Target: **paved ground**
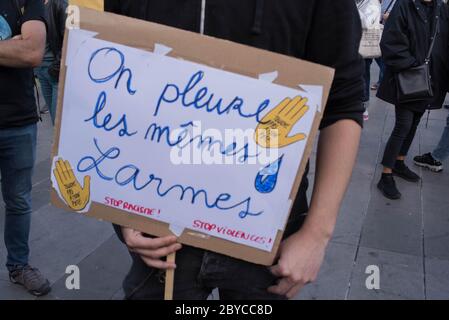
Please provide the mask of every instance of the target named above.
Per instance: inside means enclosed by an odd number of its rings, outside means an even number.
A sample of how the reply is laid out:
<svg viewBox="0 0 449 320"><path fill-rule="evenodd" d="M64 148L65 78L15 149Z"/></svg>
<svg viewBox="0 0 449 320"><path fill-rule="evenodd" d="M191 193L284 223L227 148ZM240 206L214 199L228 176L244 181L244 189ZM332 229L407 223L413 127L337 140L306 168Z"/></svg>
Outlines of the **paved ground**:
<svg viewBox="0 0 449 320"><path fill-rule="evenodd" d="M413 184L398 180L399 187L403 194L403 199L395 202L384 200L375 187L380 174L379 159L394 122L392 109L373 97L370 112L370 119L366 124L357 163L350 186L343 205L334 236L330 244L318 281L304 289L297 299L449 299L449 169L439 175L417 169L423 178L423 183ZM109 223L101 222L64 212L51 206L49 202L49 178L50 166L49 159L52 136L52 129L49 123L49 118L45 116L45 122L40 125L37 166L34 177L34 208L31 238L32 264L38 266L49 278L53 287L52 294L45 299L122 299L121 282L129 267L130 260L126 250L116 238ZM428 129L423 121L411 150L412 155L432 150L441 134L447 114L447 109L430 113ZM5 266L5 248L0 244L0 299L34 299L20 288L9 283ZM76 264L81 269L81 291L70 291L65 288L66 266ZM365 285L366 277L365 270L371 264L380 268L380 290L368 290ZM0 219L0 234L3 229L3 219ZM449 161L444 164L449 168Z"/></svg>

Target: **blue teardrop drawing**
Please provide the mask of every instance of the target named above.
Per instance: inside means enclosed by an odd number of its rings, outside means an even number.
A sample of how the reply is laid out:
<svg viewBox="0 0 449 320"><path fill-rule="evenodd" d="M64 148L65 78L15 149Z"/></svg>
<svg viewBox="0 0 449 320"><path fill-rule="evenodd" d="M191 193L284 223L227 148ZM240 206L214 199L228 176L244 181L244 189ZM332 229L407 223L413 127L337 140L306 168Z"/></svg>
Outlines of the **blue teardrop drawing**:
<svg viewBox="0 0 449 320"><path fill-rule="evenodd" d="M11 38L12 34L11 28L10 28L9 24L3 16L3 15L0 14L0 41L6 40L10 38Z"/></svg>
<svg viewBox="0 0 449 320"><path fill-rule="evenodd" d="M282 155L278 160L270 164L261 170L256 177L255 182L255 187L258 192L263 193L271 193L275 189L277 182L279 173L283 158Z"/></svg>

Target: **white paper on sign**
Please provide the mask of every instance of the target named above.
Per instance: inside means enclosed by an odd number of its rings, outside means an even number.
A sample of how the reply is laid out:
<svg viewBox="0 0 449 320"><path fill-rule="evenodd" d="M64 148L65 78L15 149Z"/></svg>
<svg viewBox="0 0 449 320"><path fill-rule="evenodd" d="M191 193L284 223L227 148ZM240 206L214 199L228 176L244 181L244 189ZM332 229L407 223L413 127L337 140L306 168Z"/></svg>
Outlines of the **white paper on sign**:
<svg viewBox="0 0 449 320"><path fill-rule="evenodd" d="M69 162L79 183L90 176L90 201L176 226L176 232L184 228L270 252L289 205L289 199L301 158L307 143L319 102L322 98L322 90L312 90L305 92L202 65L89 37L68 46L71 61L67 68L59 146L57 157ZM265 133L274 133L266 129L270 124L278 129L279 147L266 148L262 140L255 140L255 128L265 128Z"/></svg>
<svg viewBox="0 0 449 320"><path fill-rule="evenodd" d="M74 56L77 52L77 48L80 48L83 42L84 42L96 36L98 34L95 32L80 29L75 32L69 32L68 38L69 37L67 54L66 59L66 67L70 64L73 59L73 54Z"/></svg>
<svg viewBox="0 0 449 320"><path fill-rule="evenodd" d="M155 44L154 53L157 54L162 55L164 56L171 52L172 50L173 49L169 47L158 43Z"/></svg>
<svg viewBox="0 0 449 320"><path fill-rule="evenodd" d="M176 237L180 237L183 233L185 229L183 228L185 227L182 227L171 224L169 227L169 229Z"/></svg>
<svg viewBox="0 0 449 320"><path fill-rule="evenodd" d="M262 80L267 81L271 83L275 81L277 79L278 75L278 71L275 71L273 72L261 74L259 76L259 80Z"/></svg>

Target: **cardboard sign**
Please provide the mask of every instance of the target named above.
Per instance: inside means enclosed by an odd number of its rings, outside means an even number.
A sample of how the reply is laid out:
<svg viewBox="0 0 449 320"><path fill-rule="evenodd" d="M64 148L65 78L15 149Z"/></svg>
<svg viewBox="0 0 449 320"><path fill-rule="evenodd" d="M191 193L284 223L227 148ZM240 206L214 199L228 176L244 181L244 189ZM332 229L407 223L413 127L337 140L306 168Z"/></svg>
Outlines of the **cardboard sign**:
<svg viewBox="0 0 449 320"><path fill-rule="evenodd" d="M136 229L157 236L176 234L182 243L214 251L256 263L270 265L273 261L319 125L333 76L333 70L296 59L168 27L109 14L81 9L81 29L66 32L61 82L52 169L52 199L54 204L82 214Z"/></svg>
<svg viewBox="0 0 449 320"><path fill-rule="evenodd" d="M97 10L102 11L104 10L104 0L69 0L69 4L72 5L81 6L83 7Z"/></svg>

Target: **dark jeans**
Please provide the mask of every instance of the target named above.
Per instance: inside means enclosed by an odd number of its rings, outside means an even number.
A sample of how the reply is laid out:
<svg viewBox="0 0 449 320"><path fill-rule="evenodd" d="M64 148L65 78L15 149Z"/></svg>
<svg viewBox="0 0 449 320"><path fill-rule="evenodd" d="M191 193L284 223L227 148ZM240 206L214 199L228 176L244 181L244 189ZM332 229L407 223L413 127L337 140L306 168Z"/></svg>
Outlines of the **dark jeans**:
<svg viewBox="0 0 449 320"><path fill-rule="evenodd" d="M370 76L371 70L371 66L373 61L373 59L365 59L365 64L364 83L365 85L364 90L364 94L362 100L364 102L366 102L370 100L370 90L371 74ZM378 83L382 82L384 71L384 64L382 58L376 58L375 60L380 69Z"/></svg>
<svg viewBox="0 0 449 320"><path fill-rule="evenodd" d="M206 300L214 289L218 289L221 300L286 300L286 297L268 293L267 288L278 283L278 278L271 273L268 267L251 263L208 251L187 246L176 253L177 270L175 271L174 300ZM123 283L126 299L133 300L160 300L164 299L165 277L165 272L147 266L138 255L131 253L133 260L132 267ZM296 215L289 223L286 230L285 236L290 235L298 230L305 219L305 215Z"/></svg>
<svg viewBox="0 0 449 320"><path fill-rule="evenodd" d="M395 106L395 111L396 115L395 126L386 146L382 162L383 167L394 168L395 163L398 156L405 156L407 155L416 133L417 128L424 113L422 112L415 112Z"/></svg>
<svg viewBox="0 0 449 320"><path fill-rule="evenodd" d="M176 262L177 268L175 272L174 295L174 300L205 300L216 287L219 291L220 299L225 300L285 300L287 297L272 294L267 291L268 287L277 284L278 279L270 272L268 267L254 264L219 254L183 245L183 249L176 253ZM135 300L160 300L164 298L164 272L147 266L138 255L131 253L133 264L123 283L126 299ZM306 193L308 181L304 178L297 198L294 202L292 211L283 237L286 238L299 230L305 219L308 208ZM116 231L123 242L119 226L115 226Z"/></svg>
<svg viewBox="0 0 449 320"><path fill-rule="evenodd" d="M7 267L10 271L16 267L28 265L29 252L28 241L30 229L31 215L32 210L31 205L32 173L35 160L37 127L34 123L33 125L16 128L0 129L0 165L1 185L2 193L5 204L5 214L4 239L8 254L7 261Z"/></svg>
<svg viewBox="0 0 449 320"><path fill-rule="evenodd" d="M186 246L176 254L176 263L178 267L175 272L174 295L174 300L206 300L215 288L218 288L221 300L245 300L249 299L264 300L283 300L287 298L268 293L267 288L276 284L277 278L271 274L268 268L199 249ZM134 263L124 283L124 289L127 299L138 300L164 300L164 288L165 272L157 269L147 267L139 257L133 256Z"/></svg>

